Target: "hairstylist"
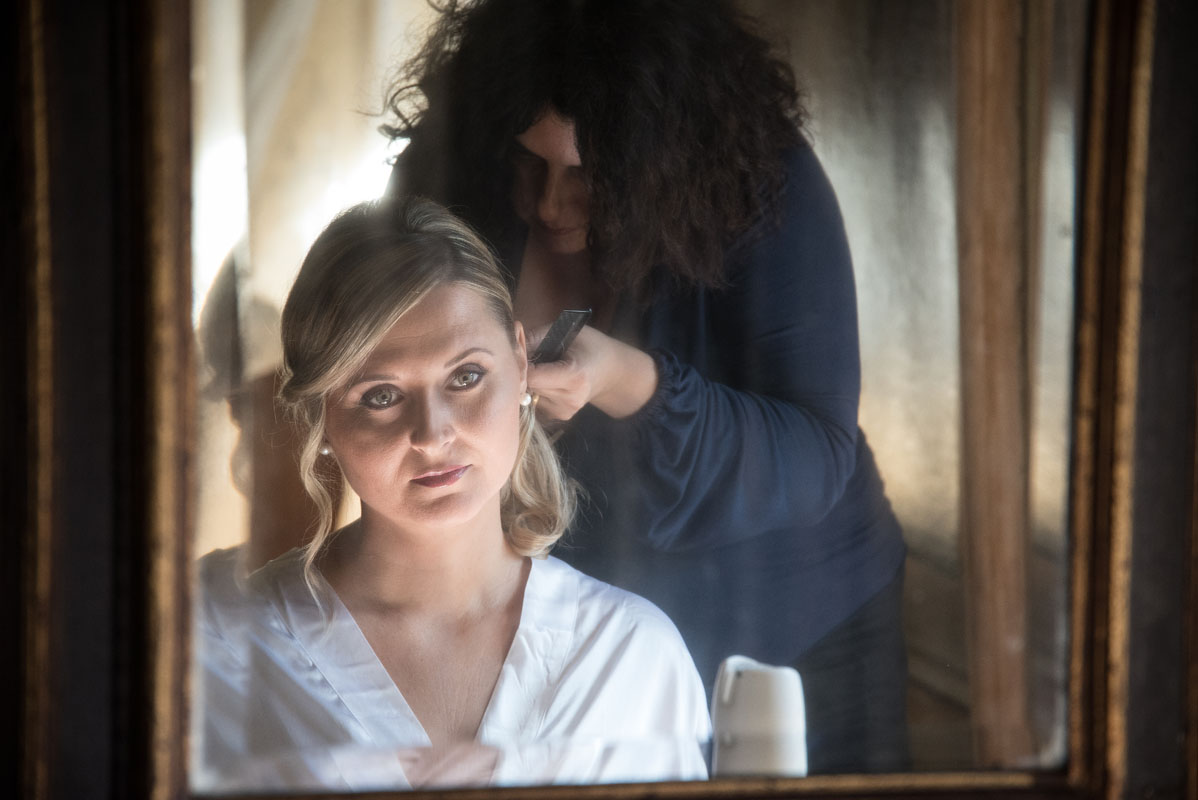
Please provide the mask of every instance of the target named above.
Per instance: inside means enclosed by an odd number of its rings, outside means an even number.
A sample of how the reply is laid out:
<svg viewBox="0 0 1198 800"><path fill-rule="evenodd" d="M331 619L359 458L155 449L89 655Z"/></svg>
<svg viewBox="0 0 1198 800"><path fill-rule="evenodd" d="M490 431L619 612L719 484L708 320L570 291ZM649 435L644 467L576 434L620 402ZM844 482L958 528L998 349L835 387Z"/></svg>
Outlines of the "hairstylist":
<svg viewBox="0 0 1198 800"><path fill-rule="evenodd" d="M536 338L563 308L593 308L594 315L561 362L530 366L528 386L540 396L538 414L562 425L557 445L567 467L591 498L557 553L585 572L650 597L676 621L708 685L721 659L733 653L798 667L805 681L811 772L897 770L908 765L905 713L906 662L900 621L904 543L857 416L860 380L854 276L843 225L832 188L802 131L803 112L791 72L730 3L686 0L485 0L446 4L426 44L398 76L389 102L396 119L384 131L411 141L396 165L391 191L431 195L461 214L495 244L514 279L515 313Z"/></svg>

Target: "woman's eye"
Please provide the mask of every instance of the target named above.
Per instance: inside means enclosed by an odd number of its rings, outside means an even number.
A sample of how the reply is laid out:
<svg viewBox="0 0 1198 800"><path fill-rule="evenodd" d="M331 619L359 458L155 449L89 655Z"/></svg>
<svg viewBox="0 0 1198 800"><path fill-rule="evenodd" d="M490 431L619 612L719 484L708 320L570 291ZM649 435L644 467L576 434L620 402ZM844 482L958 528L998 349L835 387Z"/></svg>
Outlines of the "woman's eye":
<svg viewBox="0 0 1198 800"><path fill-rule="evenodd" d="M398 391L390 387L378 387L365 393L362 397L361 404L369 408L376 409L382 409L390 407L397 403L400 398Z"/></svg>
<svg viewBox="0 0 1198 800"><path fill-rule="evenodd" d="M520 145L514 144L509 151L509 158L512 163L517 164L533 165L539 163L543 163L543 159Z"/></svg>
<svg viewBox="0 0 1198 800"><path fill-rule="evenodd" d="M528 179L539 175L543 170L545 166L545 162L537 156L524 152L516 152L511 158L511 163L518 176Z"/></svg>
<svg viewBox="0 0 1198 800"><path fill-rule="evenodd" d="M450 383L453 388L463 389L468 388L476 384L482 378L483 374L481 370L475 369L466 369L455 374Z"/></svg>

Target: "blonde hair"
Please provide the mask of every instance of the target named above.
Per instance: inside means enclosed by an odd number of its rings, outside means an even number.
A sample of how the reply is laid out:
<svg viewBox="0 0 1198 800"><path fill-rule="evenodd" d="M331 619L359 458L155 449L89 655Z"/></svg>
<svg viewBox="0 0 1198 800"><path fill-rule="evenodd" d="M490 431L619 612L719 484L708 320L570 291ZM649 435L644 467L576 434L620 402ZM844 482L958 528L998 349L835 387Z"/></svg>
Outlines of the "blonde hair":
<svg viewBox="0 0 1198 800"><path fill-rule="evenodd" d="M434 288L452 282L477 292L509 333L511 347L516 347L512 299L500 267L489 248L467 225L441 206L418 197L399 202L383 201L359 204L339 214L313 243L288 296L282 315L283 364L279 400L299 430L302 445L299 460L302 482L319 510L319 518L304 555L304 570L311 587L315 560L332 535L334 490L342 476L334 460L320 455L325 432L325 403L333 393L342 390L394 324ZM501 524L509 547L522 556L544 557L563 533L575 511L577 486L565 476L548 438L529 406L520 408L520 440L514 468L501 494Z"/></svg>

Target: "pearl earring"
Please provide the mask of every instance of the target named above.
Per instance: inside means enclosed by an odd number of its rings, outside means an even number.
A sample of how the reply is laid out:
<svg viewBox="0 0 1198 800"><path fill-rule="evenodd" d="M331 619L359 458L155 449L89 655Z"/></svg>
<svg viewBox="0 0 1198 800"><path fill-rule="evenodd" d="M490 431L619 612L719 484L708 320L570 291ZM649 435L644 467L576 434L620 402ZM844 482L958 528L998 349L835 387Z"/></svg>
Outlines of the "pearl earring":
<svg viewBox="0 0 1198 800"><path fill-rule="evenodd" d="M533 401L533 396L529 392L525 392L522 397L520 401L521 407L527 407L531 405Z"/></svg>
<svg viewBox="0 0 1198 800"><path fill-rule="evenodd" d="M325 456L329 456L332 452L330 447L326 444L321 447L319 451L321 455Z"/></svg>

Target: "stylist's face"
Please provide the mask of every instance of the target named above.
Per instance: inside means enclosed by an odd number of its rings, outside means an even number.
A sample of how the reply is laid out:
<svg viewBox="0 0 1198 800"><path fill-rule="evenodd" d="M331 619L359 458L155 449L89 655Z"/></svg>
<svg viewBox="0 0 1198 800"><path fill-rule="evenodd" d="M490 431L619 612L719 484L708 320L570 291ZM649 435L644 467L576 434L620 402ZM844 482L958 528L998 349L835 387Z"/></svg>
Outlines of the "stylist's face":
<svg viewBox="0 0 1198 800"><path fill-rule="evenodd" d="M516 136L513 155L514 174L513 201L517 215L529 226L530 235L550 252L561 255L576 254L586 249L589 218L589 191L583 176L581 161L576 144L574 123L550 110L524 132Z"/></svg>

